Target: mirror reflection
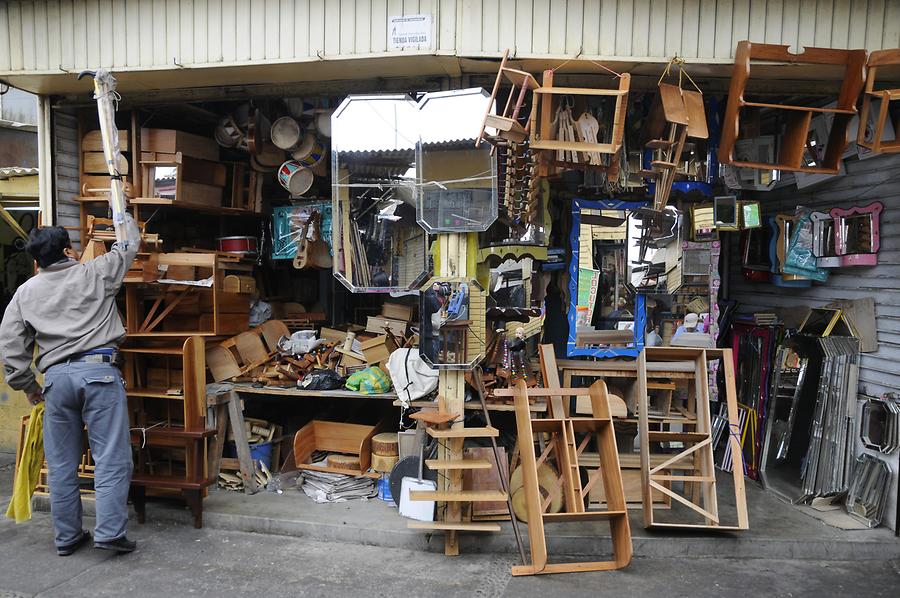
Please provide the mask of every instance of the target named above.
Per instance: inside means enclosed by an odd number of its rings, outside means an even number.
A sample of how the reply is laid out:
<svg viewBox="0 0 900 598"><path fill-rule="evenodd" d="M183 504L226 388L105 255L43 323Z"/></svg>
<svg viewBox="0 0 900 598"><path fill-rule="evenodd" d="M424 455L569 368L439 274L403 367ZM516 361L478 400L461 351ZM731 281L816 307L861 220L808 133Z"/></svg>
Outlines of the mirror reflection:
<svg viewBox="0 0 900 598"><path fill-rule="evenodd" d="M668 206L662 211L647 209L637 209L630 212L627 223L627 262L629 283L632 289L643 292L674 292L681 284L681 219L680 212L672 206Z"/></svg>
<svg viewBox="0 0 900 598"><path fill-rule="evenodd" d="M176 199L178 168L175 166L152 166L150 169L150 179L151 185L150 192L152 197L171 199Z"/></svg>
<svg viewBox="0 0 900 598"><path fill-rule="evenodd" d="M597 356L636 355L643 340L644 297L635 294L627 276L628 221L630 213L646 205L641 202L591 201L575 199L573 205L572 256L569 291L570 295L568 356L591 355Z"/></svg>
<svg viewBox="0 0 900 598"><path fill-rule="evenodd" d="M486 343L485 334L485 319L486 295L475 280L440 279L436 278L429 280L420 292L420 324L419 333L420 355L429 366L438 369L467 369L474 366L484 355Z"/></svg>
<svg viewBox="0 0 900 598"><path fill-rule="evenodd" d="M480 88L426 93L419 103L419 137L420 187L418 214L420 224L429 232L448 232L485 231L497 217L497 197L496 160L487 144L475 149L482 121L491 102L489 93Z"/></svg>
<svg viewBox="0 0 900 598"><path fill-rule="evenodd" d="M352 292L384 292L417 289L428 273L427 236L416 221L416 207L418 171L416 157L418 138L417 105L408 95L383 95L379 96L348 96L332 116L332 196L333 206L332 245L335 249L334 274Z"/></svg>

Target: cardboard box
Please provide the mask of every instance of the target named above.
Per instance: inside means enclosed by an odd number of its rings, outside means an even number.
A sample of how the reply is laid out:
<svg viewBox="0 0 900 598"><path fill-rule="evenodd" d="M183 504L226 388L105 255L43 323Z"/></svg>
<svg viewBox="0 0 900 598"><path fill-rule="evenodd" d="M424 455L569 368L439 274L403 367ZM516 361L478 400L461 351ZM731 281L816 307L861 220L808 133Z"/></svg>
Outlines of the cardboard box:
<svg viewBox="0 0 900 598"><path fill-rule="evenodd" d="M366 361L370 365L376 365L383 361L387 360L391 353L397 348L394 342L387 335L383 335L364 341L360 341L361 349Z"/></svg>
<svg viewBox="0 0 900 598"><path fill-rule="evenodd" d="M390 332L396 336L405 336L409 321L404 321L391 319L380 316L368 316L365 331L381 335L385 333L386 327Z"/></svg>
<svg viewBox="0 0 900 598"><path fill-rule="evenodd" d="M341 330L322 326L319 332L319 338L333 343L342 344L346 338L346 332Z"/></svg>

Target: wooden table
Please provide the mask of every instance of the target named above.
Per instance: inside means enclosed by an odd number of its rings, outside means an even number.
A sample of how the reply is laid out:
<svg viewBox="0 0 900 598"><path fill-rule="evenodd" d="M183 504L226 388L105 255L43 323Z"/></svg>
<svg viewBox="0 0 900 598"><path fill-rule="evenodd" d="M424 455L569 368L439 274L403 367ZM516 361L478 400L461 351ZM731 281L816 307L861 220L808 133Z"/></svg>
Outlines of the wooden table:
<svg viewBox="0 0 900 598"><path fill-rule="evenodd" d="M402 406L395 392L372 394L364 394L354 391L340 389L330 390L306 390L295 387L281 387L271 386L259 387L249 383L213 384L213 389L207 392L207 405L216 410L216 422L217 430L215 444L209 458L209 469L211 478L216 479L223 461L222 455L229 421L231 421L238 456L237 467L244 482L245 493L252 494L258 491L255 475L256 469L250 455L249 446L244 430L244 421L241 397L274 397L304 399L353 399L360 400L391 401L393 406ZM437 408L437 401L411 401L410 406L418 408ZM514 411L514 405L498 404L487 404L490 411ZM529 406L532 412L546 412L546 402L540 401ZM476 400L465 403L466 410L481 410L480 405Z"/></svg>

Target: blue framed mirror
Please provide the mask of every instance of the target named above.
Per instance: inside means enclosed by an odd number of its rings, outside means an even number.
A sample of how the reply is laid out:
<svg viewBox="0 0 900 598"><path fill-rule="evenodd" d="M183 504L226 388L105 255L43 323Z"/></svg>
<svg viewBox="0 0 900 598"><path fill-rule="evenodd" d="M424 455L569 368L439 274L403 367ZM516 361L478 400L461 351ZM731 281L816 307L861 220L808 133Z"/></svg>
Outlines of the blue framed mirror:
<svg viewBox="0 0 900 598"><path fill-rule="evenodd" d="M645 297L640 293L636 293L629 287L627 266L628 218L629 211L646 207L647 201L592 200L574 198L572 202L572 225L570 235L571 257L569 265L569 292L567 357L581 356L602 358L623 357L637 357L643 348L646 323Z"/></svg>

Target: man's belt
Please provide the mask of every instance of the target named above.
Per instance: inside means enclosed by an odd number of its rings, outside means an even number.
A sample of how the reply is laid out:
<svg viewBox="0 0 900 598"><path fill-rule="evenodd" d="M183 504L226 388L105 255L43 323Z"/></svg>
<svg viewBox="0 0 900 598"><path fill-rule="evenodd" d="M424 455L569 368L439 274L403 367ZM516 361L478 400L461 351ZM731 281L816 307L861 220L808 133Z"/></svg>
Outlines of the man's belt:
<svg viewBox="0 0 900 598"><path fill-rule="evenodd" d="M88 363L109 363L113 364L117 362L119 354L117 350L113 349L98 349L91 351L85 352L72 357L66 361L71 363L75 362Z"/></svg>

